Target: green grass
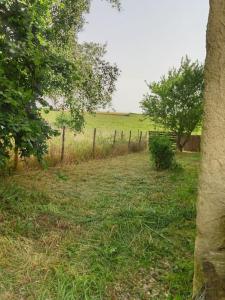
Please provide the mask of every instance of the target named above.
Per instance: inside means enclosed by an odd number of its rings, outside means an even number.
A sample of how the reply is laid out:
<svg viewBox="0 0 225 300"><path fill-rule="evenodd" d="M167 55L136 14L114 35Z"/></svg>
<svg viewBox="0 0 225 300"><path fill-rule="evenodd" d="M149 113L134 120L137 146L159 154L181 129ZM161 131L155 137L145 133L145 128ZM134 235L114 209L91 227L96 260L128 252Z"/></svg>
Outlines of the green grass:
<svg viewBox="0 0 225 300"><path fill-rule="evenodd" d="M93 132L95 127L97 129L96 138L96 145L95 158L98 159L126 154L129 152L136 152L145 149L146 147L148 136L148 131L155 130L163 130L163 127L157 126L149 119L140 114L106 113L100 113L94 114L85 113L85 127L81 133L76 133L66 128L65 143L65 151L64 164L76 163L86 161L93 159L92 147L93 143ZM53 138L48 142L48 152L44 159L44 164L45 164L51 167L60 164L61 148L61 135ZM50 124L54 126L57 115L60 112L52 111L46 114L43 110L43 116ZM39 166L35 159L28 159L25 164L20 160L19 168L23 168L28 166L32 168ZM131 130L131 139L132 147L128 148L128 143L130 132ZM113 144L115 129L116 131L116 145ZM140 132L142 132L142 139L141 148L139 143L140 137Z"/></svg>
<svg viewBox="0 0 225 300"><path fill-rule="evenodd" d="M103 113L91 114L85 113L85 131L93 130L95 128L99 129L102 132L112 132L115 130L129 132L130 130L137 134L138 130L145 132L145 131L154 130L155 126L153 122L148 118L140 114L136 114L108 113ZM57 111L51 111L47 114L42 114L52 125L55 121L56 117L58 113Z"/></svg>
<svg viewBox="0 0 225 300"><path fill-rule="evenodd" d="M148 131L155 130L163 130L163 127L155 124L152 120L142 114L130 113L127 114L123 113L102 113L100 112L95 114L91 114L85 113L85 127L84 132L92 132L94 128L97 128L101 134L104 133L108 133L106 134L113 133L115 129L119 132L123 131L127 133L131 130L134 136L137 135L138 131L142 131L144 133ZM43 113L45 119L52 124L54 124L56 117L59 112L55 111L51 111L47 114ZM196 128L193 134L200 134L202 129Z"/></svg>
<svg viewBox="0 0 225 300"><path fill-rule="evenodd" d="M93 153L92 149L93 145L93 134L94 128L97 128L95 154L94 158L98 159L126 154L130 152L136 152L141 151L146 148L148 132L149 130L153 130L154 126L150 120L143 117L143 115L133 114L109 113L98 113L94 115L85 114L85 127L81 133L76 133L66 128L65 141L65 149L64 164L76 163L93 159ZM60 164L61 148L61 135L53 138L48 141L48 152L44 157L44 164L51 167ZM39 164L36 159L33 158L27 159L25 163L20 160L19 168L29 167L30 168L39 167ZM56 111L51 111L47 114L43 112L43 117L53 126L55 126L55 122L58 112ZM130 148L128 145L130 130L132 131ZM116 129L116 142L114 145L114 135ZM141 143L139 143L140 139L140 133L142 130L142 136Z"/></svg>
<svg viewBox="0 0 225 300"><path fill-rule="evenodd" d="M87 162L74 166L20 173L1 181L0 186L0 299L70 300L131 299L146 299L166 300L190 299L193 270L193 254L195 227L195 205L199 158L198 154L181 153L177 158L182 167L176 170L156 172L150 164L147 152L104 160Z"/></svg>

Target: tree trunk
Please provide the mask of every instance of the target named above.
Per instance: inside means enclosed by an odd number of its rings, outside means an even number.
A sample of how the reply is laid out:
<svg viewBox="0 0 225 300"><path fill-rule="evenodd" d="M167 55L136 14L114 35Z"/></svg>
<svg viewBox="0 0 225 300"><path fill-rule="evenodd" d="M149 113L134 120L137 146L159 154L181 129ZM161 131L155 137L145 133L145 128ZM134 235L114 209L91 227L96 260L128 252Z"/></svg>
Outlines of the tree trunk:
<svg viewBox="0 0 225 300"><path fill-rule="evenodd" d="M187 135L179 135L177 136L177 140L176 145L177 143L177 149L181 152L183 151L184 147L188 141L190 137L191 134Z"/></svg>
<svg viewBox="0 0 225 300"><path fill-rule="evenodd" d="M207 33L207 53L205 69L205 94L204 99L205 111L203 131L201 173L200 178L197 211L197 235L195 247L195 269L193 289L193 299L221 300L225 300L225 0L210 0L210 9Z"/></svg>
<svg viewBox="0 0 225 300"><path fill-rule="evenodd" d="M181 141L182 137L178 135L177 137L176 146L177 144L177 148L181 153L183 150L183 144L182 146Z"/></svg>
<svg viewBox="0 0 225 300"><path fill-rule="evenodd" d="M177 148L181 153L183 150L183 148L180 142L181 141L177 139L177 144L176 142L177 146Z"/></svg>
<svg viewBox="0 0 225 300"><path fill-rule="evenodd" d="M66 129L65 126L63 126L62 131L62 139L61 154L61 162L63 162L64 158L65 143L65 133Z"/></svg>

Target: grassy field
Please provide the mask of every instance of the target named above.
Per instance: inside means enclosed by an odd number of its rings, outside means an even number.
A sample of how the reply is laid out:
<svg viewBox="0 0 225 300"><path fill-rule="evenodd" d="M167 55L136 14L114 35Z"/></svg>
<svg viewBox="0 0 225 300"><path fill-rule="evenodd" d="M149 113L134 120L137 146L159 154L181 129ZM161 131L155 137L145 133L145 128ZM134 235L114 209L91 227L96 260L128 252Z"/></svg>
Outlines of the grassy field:
<svg viewBox="0 0 225 300"><path fill-rule="evenodd" d="M96 140L95 158L98 159L126 154L130 152L137 152L146 149L147 139L147 132L156 128L150 120L143 117L143 115L133 114L111 113L98 113L94 115L85 114L85 127L81 133L76 133L66 128L65 143L65 153L64 164L70 164L89 160L93 158L92 148L93 144L93 133L95 127L97 129ZM45 157L44 163L50 166L55 166L60 163L61 147L61 136L58 136L51 139L48 144L48 153ZM43 116L50 124L54 126L57 115L60 112L52 111L47 114L43 112ZM20 163L20 167L24 168L28 166L33 167L39 166L35 159L26 160L26 165ZM131 143L128 150L128 143L130 131L131 129ZM140 132L142 132L142 144L139 143ZM113 143L115 131L116 129L116 144Z"/></svg>
<svg viewBox="0 0 225 300"><path fill-rule="evenodd" d="M148 141L148 131L155 130L165 130L161 127L156 125L149 119L140 114L106 113L98 113L94 115L85 114L85 127L81 133L76 133L66 128L65 141L65 147L64 164L70 164L88 161L94 158L97 159L116 156L141 151L146 148ZM52 167L61 164L60 158L61 154L61 148L62 138L61 135L53 138L48 142L48 152L44 159L43 164ZM32 158L24 161L20 161L19 168L39 168L40 166L36 159ZM56 111L52 111L47 114L43 112L43 117L53 126L55 126L56 116L60 113ZM93 136L94 128L97 128L95 154L93 157ZM130 132L131 130L131 142L128 148L128 143ZM115 130L116 132L116 141L114 144L114 140ZM199 128L193 134L200 133ZM140 142L140 134L142 138Z"/></svg>
<svg viewBox="0 0 225 300"><path fill-rule="evenodd" d="M85 113L85 127L84 131L93 131L94 128L96 128L102 132L112 132L115 130L127 132L131 131L136 132L141 131L145 132L146 131L153 130L158 127L148 118L147 118L140 114L135 114L129 113L131 114L115 113L101 113L91 114ZM51 111L47 114L42 114L51 124L54 124L56 117L58 113L57 111Z"/></svg>
<svg viewBox="0 0 225 300"><path fill-rule="evenodd" d="M176 157L182 168L170 171L157 172L150 166L148 153L140 153L103 160L93 161L71 166L19 173L11 177L0 180L0 244L0 300L20 300L24 299L35 300L137 300L141 299L172 300L190 299L193 268L193 251L195 228L195 205L199 158L198 154L183 153Z"/></svg>

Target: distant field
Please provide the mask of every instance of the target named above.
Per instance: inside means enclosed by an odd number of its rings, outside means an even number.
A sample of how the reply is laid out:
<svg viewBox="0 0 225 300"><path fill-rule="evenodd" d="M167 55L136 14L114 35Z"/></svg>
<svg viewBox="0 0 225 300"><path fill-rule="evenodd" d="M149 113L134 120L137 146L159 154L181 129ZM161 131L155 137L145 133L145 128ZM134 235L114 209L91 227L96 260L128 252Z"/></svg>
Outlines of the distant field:
<svg viewBox="0 0 225 300"><path fill-rule="evenodd" d="M149 118L141 114L129 113L112 113L114 112L108 113L99 113L93 114L85 114L85 119L86 123L85 124L84 133L92 131L95 128L99 129L99 131L103 133L113 132L114 130L127 132L131 131L135 132L142 131L144 132L154 130L163 130L162 126L157 125ZM54 124L56 117L59 112L55 111L52 111L47 114L43 114L46 120L53 124ZM194 132L196 134L200 134L202 129L197 128Z"/></svg>
<svg viewBox="0 0 225 300"><path fill-rule="evenodd" d="M89 131L94 129L92 128L96 128L102 131L108 131L112 132L115 130L121 131L121 130L129 132L130 130L135 131L146 131L153 130L156 128L153 122L148 118L147 118L141 114L137 114L129 113L131 114L113 113L97 113L92 115L87 113L85 116L85 120L86 122L84 131ZM55 122L56 116L60 112L52 111L49 113L44 115L47 121L53 124Z"/></svg>

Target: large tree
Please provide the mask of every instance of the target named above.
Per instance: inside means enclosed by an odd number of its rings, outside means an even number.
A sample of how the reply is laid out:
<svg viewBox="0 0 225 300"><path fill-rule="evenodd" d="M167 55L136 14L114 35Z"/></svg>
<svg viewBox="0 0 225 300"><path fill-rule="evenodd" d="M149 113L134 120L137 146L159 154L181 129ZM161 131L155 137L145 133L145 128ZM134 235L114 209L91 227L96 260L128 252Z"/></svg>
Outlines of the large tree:
<svg viewBox="0 0 225 300"><path fill-rule="evenodd" d="M207 54L205 68L205 84L204 109L205 113L204 117L201 170L197 212L197 235L195 251L194 299L221 300L225 300L225 0L210 0L210 9L207 33Z"/></svg>
<svg viewBox="0 0 225 300"><path fill-rule="evenodd" d="M87 60L81 56L77 57L75 51L78 47L77 34L84 24L84 16L89 10L90 0L63 0L59 1L53 0L1 0L0 5L0 103L0 165L9 157L9 152L15 144L16 157L19 150L20 156L28 156L32 154L40 159L47 150L46 140L56 133L44 120L41 115L41 108L48 105L46 96L56 96L64 98L76 118L84 108L78 100L77 95L85 95L86 106L94 106L89 104L96 100L99 105L105 104L105 100L96 98L97 94L91 82L98 77L94 72L93 63L87 70ZM115 72L111 78L115 80L119 71L113 66ZM110 0L113 5L119 5L117 0ZM101 84L107 85L109 82L97 81Z"/></svg>
<svg viewBox="0 0 225 300"><path fill-rule="evenodd" d="M180 68L172 68L167 75L162 77L159 82L154 82L149 84L150 93L145 95L141 105L145 114L149 116L153 121L171 131L177 135L177 146L181 152L189 137L193 131L200 122L202 117L203 107L203 89L204 85L203 76L203 66L198 61L193 62L187 57L182 59Z"/></svg>

